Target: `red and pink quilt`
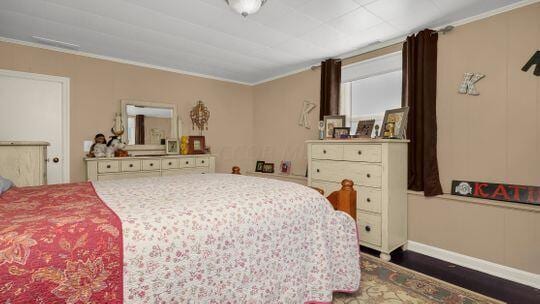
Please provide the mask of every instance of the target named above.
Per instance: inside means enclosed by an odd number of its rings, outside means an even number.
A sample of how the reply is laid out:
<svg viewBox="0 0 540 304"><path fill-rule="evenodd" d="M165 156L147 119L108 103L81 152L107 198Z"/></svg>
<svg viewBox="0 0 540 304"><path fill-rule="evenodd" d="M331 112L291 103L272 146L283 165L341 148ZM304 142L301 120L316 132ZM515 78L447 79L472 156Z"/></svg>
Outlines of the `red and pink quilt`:
<svg viewBox="0 0 540 304"><path fill-rule="evenodd" d="M123 303L122 271L123 253L121 220L97 195L91 183L79 183L50 186L15 188L0 196L0 303Z"/></svg>

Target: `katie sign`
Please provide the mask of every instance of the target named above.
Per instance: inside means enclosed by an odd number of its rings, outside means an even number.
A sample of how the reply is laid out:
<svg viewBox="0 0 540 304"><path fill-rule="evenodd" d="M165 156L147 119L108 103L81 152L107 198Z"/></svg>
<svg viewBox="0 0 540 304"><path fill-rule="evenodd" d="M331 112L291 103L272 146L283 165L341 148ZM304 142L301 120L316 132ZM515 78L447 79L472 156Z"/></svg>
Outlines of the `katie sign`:
<svg viewBox="0 0 540 304"><path fill-rule="evenodd" d="M453 181L452 184L451 194L461 196L480 198L502 201L522 203L536 205L540 206L540 187L534 186L512 185L492 183L482 182L458 181Z"/></svg>

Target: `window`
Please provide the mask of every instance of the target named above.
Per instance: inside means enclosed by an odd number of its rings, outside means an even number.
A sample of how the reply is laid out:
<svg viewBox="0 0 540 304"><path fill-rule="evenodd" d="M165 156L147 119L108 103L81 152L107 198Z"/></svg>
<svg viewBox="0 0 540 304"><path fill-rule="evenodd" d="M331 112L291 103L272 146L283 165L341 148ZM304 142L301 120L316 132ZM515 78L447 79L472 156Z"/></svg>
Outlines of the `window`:
<svg viewBox="0 0 540 304"><path fill-rule="evenodd" d="M340 107L341 115L347 115L347 125L351 127L351 134L355 134L358 121L363 120L375 119L375 124L381 125L386 110L401 107L402 80L401 61L401 52L379 57L342 68L342 79Z"/></svg>

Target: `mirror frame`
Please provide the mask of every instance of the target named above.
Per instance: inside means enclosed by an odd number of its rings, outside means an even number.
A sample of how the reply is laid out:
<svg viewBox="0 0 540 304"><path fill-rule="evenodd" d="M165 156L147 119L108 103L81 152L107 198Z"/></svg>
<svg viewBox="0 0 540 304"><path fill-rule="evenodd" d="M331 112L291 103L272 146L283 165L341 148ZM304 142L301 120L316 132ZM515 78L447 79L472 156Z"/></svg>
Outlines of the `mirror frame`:
<svg viewBox="0 0 540 304"><path fill-rule="evenodd" d="M121 107L122 119L125 132L122 136L123 141L126 145L128 151L165 151L165 145L133 145L127 144L128 134L128 128L127 105L131 105L148 107L172 109L173 113L171 119L171 137L177 139L178 137L178 120L177 105L175 104L162 103L146 101L130 100L121 100Z"/></svg>

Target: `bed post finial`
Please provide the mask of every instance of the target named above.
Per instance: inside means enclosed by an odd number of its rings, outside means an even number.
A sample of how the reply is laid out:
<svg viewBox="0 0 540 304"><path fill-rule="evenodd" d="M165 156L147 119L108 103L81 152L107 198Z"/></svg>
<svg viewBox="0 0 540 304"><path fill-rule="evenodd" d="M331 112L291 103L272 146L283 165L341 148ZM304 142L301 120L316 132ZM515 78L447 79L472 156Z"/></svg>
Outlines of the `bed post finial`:
<svg viewBox="0 0 540 304"><path fill-rule="evenodd" d="M330 194L327 198L331 203L336 210L342 211L350 215L356 220L356 191L353 187L355 183L351 180L346 179L341 182L342 187L341 189Z"/></svg>
<svg viewBox="0 0 540 304"><path fill-rule="evenodd" d="M232 169L232 174L240 175L241 174L240 171L240 167L236 166L235 165Z"/></svg>

